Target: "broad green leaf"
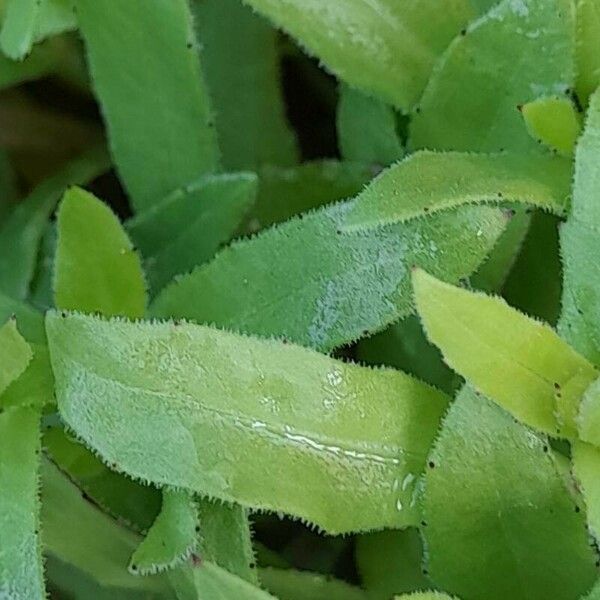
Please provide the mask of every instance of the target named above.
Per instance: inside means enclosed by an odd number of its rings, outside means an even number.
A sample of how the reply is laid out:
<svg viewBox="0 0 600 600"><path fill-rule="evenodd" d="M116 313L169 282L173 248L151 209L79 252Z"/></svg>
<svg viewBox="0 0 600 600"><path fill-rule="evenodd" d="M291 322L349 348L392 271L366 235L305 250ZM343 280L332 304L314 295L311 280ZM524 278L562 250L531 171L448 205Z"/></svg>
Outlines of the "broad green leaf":
<svg viewBox="0 0 600 600"><path fill-rule="evenodd" d="M279 600L367 600L368 596L364 591L341 580L320 574L311 572L288 569L262 568L259 573L262 585Z"/></svg>
<svg viewBox="0 0 600 600"><path fill-rule="evenodd" d="M579 141L576 152L575 173L571 214L567 222L561 229L561 247L564 271L562 312L558 327L561 334L580 352L596 364L600 364L600 263L596 260L600 247L600 208L598 191L600 183L600 169L598 169L598 154L600 150L600 92L596 92L591 98L584 131Z"/></svg>
<svg viewBox="0 0 600 600"><path fill-rule="evenodd" d="M356 163L331 160L324 160L304 163L295 167L284 168L267 165L259 170L259 189L256 205L251 211L246 228L249 233L254 233L271 225L285 221L300 213L334 202L355 196L372 178L377 172L372 166Z"/></svg>
<svg viewBox="0 0 600 600"><path fill-rule="evenodd" d="M35 31L40 10L41 10L41 1L37 0L8 0L0 33L0 48L4 54L13 60L22 60L30 51L34 41Z"/></svg>
<svg viewBox="0 0 600 600"><path fill-rule="evenodd" d="M121 526L91 503L71 481L50 461L44 460L42 471L42 527L45 552L66 564L73 566L89 576L101 586L145 591L149 594L167 591L166 580L160 576L137 577L130 574L127 569L129 558L141 540L137 535Z"/></svg>
<svg viewBox="0 0 600 600"><path fill-rule="evenodd" d="M153 574L173 568L185 562L196 549L199 529L198 508L192 497L186 493L167 490L163 490L163 501L161 511L146 536L130 558L129 571L134 574L144 575Z"/></svg>
<svg viewBox="0 0 600 600"><path fill-rule="evenodd" d="M96 148L70 163L62 170L36 187L27 198L20 203L0 229L0 288L4 293L17 299L23 299L27 296L35 268L40 241L50 216L58 200L69 185L86 183L101 174L108 166L108 159L104 150Z"/></svg>
<svg viewBox="0 0 600 600"><path fill-rule="evenodd" d="M0 327L0 394L2 394L13 381L20 377L22 373L26 370L33 356L32 348L22 336L17 329L17 323L15 318L11 318Z"/></svg>
<svg viewBox="0 0 600 600"><path fill-rule="evenodd" d="M392 223L404 222L427 213L431 213L471 203L494 202L523 202L560 214L566 213L572 175L570 162L558 157L530 154L481 154L450 152L441 153L422 151L413 154L403 161L383 171L357 198L344 223L344 230L351 229L371 228Z"/></svg>
<svg viewBox="0 0 600 600"><path fill-rule="evenodd" d="M205 499L199 501L200 529L200 543L199 552L202 557L216 564L237 576L253 584L259 583L254 565L255 561L252 545L250 526L246 509L238 505L230 505Z"/></svg>
<svg viewBox="0 0 600 600"><path fill-rule="evenodd" d="M596 89L600 83L600 3L596 0L577 0L576 4L577 10L576 54L577 60L577 93L581 102L585 105L591 95Z"/></svg>
<svg viewBox="0 0 600 600"><path fill-rule="evenodd" d="M0 528L2 541L0 545L0 596L9 600L45 600L43 569L39 536L39 519L38 474L40 447L40 434L39 430L40 416L38 412L27 408L14 408L0 412Z"/></svg>
<svg viewBox="0 0 600 600"><path fill-rule="evenodd" d="M159 290L177 274L185 273L212 258L221 245L229 241L254 203L257 189L257 177L252 173L210 175L171 194L162 201L127 223L128 231L144 257L148 278L152 289Z"/></svg>
<svg viewBox="0 0 600 600"><path fill-rule="evenodd" d="M442 11L437 0L426 0L399 3L395 0L347 0L343 2L324 2L317 0L246 0L244 1L297 39L308 52L314 55L339 78L350 85L406 111L418 100L437 59L454 37L476 14L469 0L451 0L445 2Z"/></svg>
<svg viewBox="0 0 600 600"><path fill-rule="evenodd" d="M530 318L508 306L503 299L461 289L437 280L420 269L412 275L417 308L429 339L441 349L447 363L475 387L495 401L524 423L551 435L572 438L576 436L576 417L582 395L588 386L597 376L597 372L587 360L576 352L547 325Z"/></svg>
<svg viewBox="0 0 600 600"><path fill-rule="evenodd" d="M345 160L354 161L370 164L388 165L402 157L403 149L397 133L396 115L393 108L381 101L367 96L363 93L343 84L340 89L340 98L337 111L337 122L338 142L341 153Z"/></svg>
<svg viewBox="0 0 600 600"><path fill-rule="evenodd" d="M557 469L553 455L545 438L534 433L484 397L466 386L452 405L430 456L425 476L422 504L429 573L435 584L447 591L472 600L572 600L588 590L597 576L596 555L590 544L583 514L573 501Z"/></svg>
<svg viewBox="0 0 600 600"><path fill-rule="evenodd" d="M298 152L294 136L287 123L281 88L277 32L238 0L193 0L192 5L202 49L202 60L213 106L224 167L229 170L254 169L264 164L291 166L298 161Z"/></svg>
<svg viewBox="0 0 600 600"><path fill-rule="evenodd" d="M142 317L145 311L146 299L145 283L140 260L120 223L109 207L84 190L72 187L65 195L58 212L58 238L55 265L54 285L56 306L63 309L75 309L90 313L97 312L109 316L121 315L133 318Z"/></svg>
<svg viewBox="0 0 600 600"><path fill-rule="evenodd" d="M189 8L186 0L156 0L149 4L144 0L131 0L116 3L112 0L76 0L78 20L86 44L94 87L103 109L115 162L137 212L147 209L176 189L217 168L219 160L215 131L211 120L208 97L201 71Z"/></svg>
<svg viewBox="0 0 600 600"><path fill-rule="evenodd" d="M259 509L281 511L302 518L331 533L414 524L418 518L414 502L414 484L446 403L446 396L398 371L376 370L344 363L307 349L277 341L252 338L192 324L160 323L132 323L118 320L106 321L89 316L48 313L47 328L59 406L66 423L108 463L132 476L158 484L186 488L204 495Z"/></svg>
<svg viewBox="0 0 600 600"><path fill-rule="evenodd" d="M169 576L177 595L178 600L277 600L267 592L253 585L209 561L198 559L200 563L188 568L170 572Z"/></svg>
<svg viewBox="0 0 600 600"><path fill-rule="evenodd" d="M182 317L256 334L280 336L301 344L325 350L349 343L369 333L375 332L411 313L413 309L410 291L410 267L418 264L452 280L468 275L475 270L493 246L505 223L505 219L500 210L486 207L465 207L454 213L442 214L374 231L342 233L341 228L353 201L324 208L271 229L249 240L236 243L223 251L211 262L165 288L151 307L151 315L159 317Z"/></svg>
<svg viewBox="0 0 600 600"><path fill-rule="evenodd" d="M551 149L556 151L565 156L572 156L581 128L580 118L572 101L565 97L551 96L537 99L527 103L520 108L528 131L533 138Z"/></svg>
<svg viewBox="0 0 600 600"><path fill-rule="evenodd" d="M68 436L61 426L50 428L44 432L43 445L52 461L64 472L91 501L106 513L137 531L145 531L149 529L159 512L161 504L161 492L154 487L144 486L112 471L102 463L102 461L83 445L78 443Z"/></svg>
<svg viewBox="0 0 600 600"><path fill-rule="evenodd" d="M517 107L544 95L563 94L572 86L574 78L574 18L571 0L504 0L495 6L482 18L471 24L450 46L436 67L411 123L411 144L414 149L424 148L467 151L496 152L505 150L526 151L535 149L537 145L527 132Z"/></svg>
<svg viewBox="0 0 600 600"><path fill-rule="evenodd" d="M587 523L590 531L596 540L600 540L600 449L592 445L577 440L572 446L572 464L573 474L577 482L583 496L587 510Z"/></svg>
<svg viewBox="0 0 600 600"><path fill-rule="evenodd" d="M355 557L362 584L372 600L388 600L395 594L412 591L416 589L426 589L432 585L423 572L423 544L418 530L414 528L409 528L404 530L388 530L360 535L356 537Z"/></svg>

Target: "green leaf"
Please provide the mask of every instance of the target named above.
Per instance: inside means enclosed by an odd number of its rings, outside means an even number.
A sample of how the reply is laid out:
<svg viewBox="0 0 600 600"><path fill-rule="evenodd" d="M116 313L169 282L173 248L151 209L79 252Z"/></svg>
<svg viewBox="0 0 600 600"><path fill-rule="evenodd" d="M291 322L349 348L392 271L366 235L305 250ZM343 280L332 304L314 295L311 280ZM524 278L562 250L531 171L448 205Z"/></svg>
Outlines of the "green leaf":
<svg viewBox="0 0 600 600"><path fill-rule="evenodd" d="M572 101L564 97L550 96L537 99L523 105L521 109L527 130L534 139L565 156L572 156L576 142L581 130L580 118Z"/></svg>
<svg viewBox="0 0 600 600"><path fill-rule="evenodd" d="M420 269L412 275L417 307L429 339L441 349L447 363L478 389L495 401L524 423L553 436L576 437L576 417L582 395L588 386L597 376L597 372L587 360L576 352L547 325L532 319L509 307L503 299L461 289L437 280Z"/></svg>
<svg viewBox="0 0 600 600"><path fill-rule="evenodd" d="M144 590L149 594L167 591L167 583L162 576L137 577L130 574L127 569L129 558L141 540L137 535L119 525L89 501L74 484L49 461L45 459L42 470L42 524L45 552L64 563L72 566L88 575L101 586L133 590Z"/></svg>
<svg viewBox="0 0 600 600"><path fill-rule="evenodd" d="M196 548L199 528L198 511L196 504L191 496L182 492L164 490L162 508L154 523L141 543L130 558L129 571L134 574L147 575L171 569L185 562Z"/></svg>
<svg viewBox="0 0 600 600"><path fill-rule="evenodd" d="M42 344L46 344L46 338L44 324L44 318L42 314L24 302L11 298L0 292L0 322L3 322L14 316L18 323L18 327L20 332L29 343Z"/></svg>
<svg viewBox="0 0 600 600"><path fill-rule="evenodd" d="M581 102L585 105L591 95L596 89L600 83L600 5L597 0L577 0L576 4L577 12L576 52L577 64L577 93Z"/></svg>
<svg viewBox="0 0 600 600"><path fill-rule="evenodd" d="M230 505L205 499L199 502L200 525L200 555L237 576L253 584L257 584L258 580L256 570L254 566L255 561L247 510L239 505Z"/></svg>
<svg viewBox="0 0 600 600"><path fill-rule="evenodd" d="M40 544L38 535L39 529L38 469L40 451L39 412L26 408L15 408L0 412L0 505L0 530L2 534L2 542L0 548L0 595L10 600L45 600L43 569Z"/></svg>
<svg viewBox="0 0 600 600"><path fill-rule="evenodd" d="M600 540L600 449L592 445L577 440L572 446L572 466L573 474L578 484L578 488L580 489L587 508L587 524L592 534L596 540Z"/></svg>
<svg viewBox="0 0 600 600"><path fill-rule="evenodd" d="M410 528L403 530L389 530L360 535L356 537L355 554L356 564L361 577L362 584L372 600L388 600L396 593L428 588L431 584L422 571L423 553L423 544L418 530L414 528Z"/></svg>
<svg viewBox="0 0 600 600"><path fill-rule="evenodd" d="M496 152L504 150L527 151L534 149L536 145L527 132L517 107L544 95L562 94L574 84L574 18L571 0L504 0L495 6L482 18L471 24L462 35L454 40L434 70L411 124L411 144L414 149L425 148L467 151Z"/></svg>
<svg viewBox="0 0 600 600"><path fill-rule="evenodd" d="M0 327L0 394L2 394L12 382L18 378L27 368L32 359L33 353L31 347L18 331L15 317L11 318Z"/></svg>
<svg viewBox="0 0 600 600"><path fill-rule="evenodd" d="M212 258L220 246L230 240L255 201L258 181L256 175L252 173L207 176L192 184L167 196L164 200L128 222L127 227L129 233L144 257L151 289L159 290L177 274L185 273Z"/></svg>
<svg viewBox="0 0 600 600"><path fill-rule="evenodd" d="M596 446L600 446L600 380L596 378L585 391L580 406L577 422L579 434L581 440L592 443Z"/></svg>
<svg viewBox="0 0 600 600"><path fill-rule="evenodd" d="M48 312L47 327L60 411L67 424L108 463L132 476L162 485L186 488L208 496L259 509L281 511L314 523L331 534L387 526L398 527L415 523L414 480L422 469L424 458L446 404L446 396L392 369L378 371L341 362L307 349L275 341L255 339L192 324L158 323L134 323L76 315L65 317ZM273 472L286 472L286 478L273 478Z"/></svg>
<svg viewBox="0 0 600 600"><path fill-rule="evenodd" d="M345 160L354 161L370 164L388 165L402 157L403 149L397 133L396 115L392 107L379 100L368 97L364 93L342 84L340 91L340 98L337 111L337 122L338 142L341 153Z"/></svg>
<svg viewBox="0 0 600 600"><path fill-rule="evenodd" d="M86 183L101 174L108 166L108 159L103 149L95 148L67 165L64 169L52 177L44 181L37 187L18 205L0 230L0 288L4 293L17 299L23 299L27 296L35 268L40 241L50 216L58 200L69 185Z"/></svg>
<svg viewBox="0 0 600 600"><path fill-rule="evenodd" d="M192 5L202 49L202 59L211 98L215 111L217 130L225 168L229 170L254 169L264 164L291 166L298 161L298 152L295 139L286 119L280 79L279 54L277 32L238 0L193 0Z"/></svg>
<svg viewBox="0 0 600 600"><path fill-rule="evenodd" d="M422 592L416 592L409 594L405 594L401 596L396 596L396 600L459 600L454 596L450 596L444 593L435 591L426 591Z"/></svg>
<svg viewBox="0 0 600 600"><path fill-rule="evenodd" d="M600 169L598 169L598 154L600 150L600 92L596 92L591 99L583 135L580 139L576 150L575 173L571 214L567 222L561 229L561 248L563 260L564 280L563 285L562 312L558 327L560 333L580 352L596 364L600 364L600 265L596 259L600 248L598 233L600 229L600 207L598 201L598 187L600 183Z"/></svg>
<svg viewBox="0 0 600 600"><path fill-rule="evenodd" d="M465 207L453 214L443 214L371 232L342 233L340 229L353 202L349 202L324 208L267 231L254 238L234 244L219 254L213 261L166 287L151 306L151 315L159 317L182 317L261 335L277 335L307 346L328 350L377 331L411 313L413 309L410 291L410 266L418 264L454 281L473 272L493 246L505 223L505 218L499 210L485 207Z"/></svg>
<svg viewBox="0 0 600 600"><path fill-rule="evenodd" d="M202 77L187 0L154 1L150 4L144 0L130 0L116 4L111 0L76 0L78 20L86 45L95 90L102 106L115 162L137 212L147 209L176 189L217 168L219 159L216 137L210 114L208 95Z"/></svg>
<svg viewBox="0 0 600 600"><path fill-rule="evenodd" d="M547 156L511 154L497 154L493 155L450 152L439 153L422 151L413 154L403 161L382 172L357 198L344 223L344 230L371 228L393 223L404 222L419 216L471 203L494 202L523 202L560 214L566 213L572 175L570 162L557 157Z"/></svg>
<svg viewBox="0 0 600 600"><path fill-rule="evenodd" d="M435 0L425 0L414 3L399 3L394 0L375 0L368 2L360 0L348 0L342 3L324 3L319 0L244 0L251 6L297 39L308 52L314 55L339 78L350 85L406 111L418 100L436 60L453 38L476 14L469 0L454 0L445 4L443 12Z"/></svg>
<svg viewBox="0 0 600 600"><path fill-rule="evenodd" d="M546 440L512 419L508 414L466 386L451 407L429 459L429 466L424 478L423 515L426 525L423 529L427 551L429 572L433 581L443 589L473 600L572 600L589 589L597 575L595 552L590 545L583 515L575 505L564 484Z"/></svg>
<svg viewBox="0 0 600 600"><path fill-rule="evenodd" d="M145 281L139 258L117 218L107 206L92 195L79 188L72 188L65 195L58 212L58 239L56 256L54 285L56 306L63 309L75 309L87 312L97 312L109 316L119 315L135 318L144 316L146 301Z"/></svg>
<svg viewBox="0 0 600 600"><path fill-rule="evenodd" d="M333 577L315 573L290 569L262 568L259 573L260 579L265 588L280 600L367 600L367 594L358 588Z"/></svg>
<svg viewBox="0 0 600 600"><path fill-rule="evenodd" d="M57 243L57 227L55 221L48 224L41 240L37 266L34 278L31 284L31 290L29 300L34 306L40 310L44 311L54 306L54 294L53 287L54 267Z"/></svg>

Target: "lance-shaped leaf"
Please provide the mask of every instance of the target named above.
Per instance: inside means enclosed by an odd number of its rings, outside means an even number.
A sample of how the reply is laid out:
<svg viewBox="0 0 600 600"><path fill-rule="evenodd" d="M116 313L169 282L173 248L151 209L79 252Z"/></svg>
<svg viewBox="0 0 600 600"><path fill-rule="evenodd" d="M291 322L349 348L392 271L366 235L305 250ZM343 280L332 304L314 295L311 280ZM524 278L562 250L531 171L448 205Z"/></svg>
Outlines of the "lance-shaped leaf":
<svg viewBox="0 0 600 600"><path fill-rule="evenodd" d="M46 596L44 586L40 544L38 534L39 528L38 472L40 447L39 412L26 408L14 408L0 412L0 496L0 528L2 541L0 545L0 596L12 600L45 600Z"/></svg>
<svg viewBox="0 0 600 600"><path fill-rule="evenodd" d="M347 83L406 111L418 100L436 60L452 39L477 13L468 0L453 0L445 4L442 12L435 0L427 0L416 3L399 3L392 0L375 0L367 3L360 0L348 0L342 3L313 0L244 0L251 6L296 38L307 51L315 56L338 77Z"/></svg>
<svg viewBox="0 0 600 600"><path fill-rule="evenodd" d="M517 107L544 95L561 94L572 86L574 78L574 18L571 0L504 0L492 8L484 17L472 23L450 46L434 70L411 124L411 143L413 148L427 148L490 152L509 150L521 151L534 150L537 145L527 132Z"/></svg>
<svg viewBox="0 0 600 600"><path fill-rule="evenodd" d="M581 128L580 118L572 101L565 97L550 96L538 99L523 105L521 109L527 130L534 139L565 156L572 156Z"/></svg>
<svg viewBox="0 0 600 600"><path fill-rule="evenodd" d="M99 312L107 316L121 315L133 318L143 316L146 302L144 278L139 258L117 218L107 206L92 195L79 188L72 188L65 194L58 213L58 239L55 263L55 278L54 283L56 306L65 309L75 309L87 312Z"/></svg>
<svg viewBox="0 0 600 600"><path fill-rule="evenodd" d="M484 207L466 207L452 214L443 214L366 233L362 232L343 233L340 229L352 202L327 207L269 230L252 239L234 244L219 254L213 261L166 287L150 309L154 316L188 318L256 334L281 336L307 346L328 350L379 330L411 312L410 266L418 264L454 281L473 272L491 249L506 222L500 210Z"/></svg>
<svg viewBox="0 0 600 600"><path fill-rule="evenodd" d="M367 600L368 596L364 591L341 580L328 576L316 573L291 569L262 568L259 574L262 585L279 600Z"/></svg>
<svg viewBox="0 0 600 600"><path fill-rule="evenodd" d="M94 88L102 106L115 162L136 210L143 211L176 189L215 169L219 160L215 132L211 120L208 98L202 76L187 0L157 1L150 4L144 0L130 0L116 4L111 0L76 0L78 20L87 48Z"/></svg>
<svg viewBox="0 0 600 600"><path fill-rule="evenodd" d="M558 327L561 334L580 352L596 364L600 364L600 263L596 260L600 247L600 205L599 201L600 171L597 158L600 151L600 92L596 92L590 100L584 132L579 141L576 152L575 173L571 214L561 231L561 244L564 272L562 312Z"/></svg>
<svg viewBox="0 0 600 600"><path fill-rule="evenodd" d="M10 318L0 329L0 394L2 394L11 383L15 380L25 371L31 360L33 355L31 347L21 335L17 328L16 319Z"/></svg>
<svg viewBox="0 0 600 600"><path fill-rule="evenodd" d="M276 341L261 340L191 324L104 321L94 317L48 313L47 328L61 414L70 427L116 469L157 484L186 488L202 494L255 508L288 512L333 533L415 523L414 483L446 403L446 396L398 371L374 370L338 361L313 351Z"/></svg>
<svg viewBox="0 0 600 600"><path fill-rule="evenodd" d="M42 471L42 522L44 551L56 559L81 571L101 586L132 591L144 590L152 599L151 593L165 592L168 588L165 579L160 576L137 577L130 574L127 569L129 557L141 540L139 536L118 524L89 501L73 483L50 461L44 460Z"/></svg>
<svg viewBox="0 0 600 600"><path fill-rule="evenodd" d="M593 445L580 441L576 441L572 446L572 469L587 508L587 523L590 531L596 540L600 540L600 449Z"/></svg>
<svg viewBox="0 0 600 600"><path fill-rule="evenodd" d="M24 299L28 292L29 285L33 277L40 241L50 216L58 200L69 185L86 183L101 174L108 166L108 157L103 149L94 149L68 164L63 170L43 182L24 200L18 205L0 230L0 289L8 295L18 299Z"/></svg>
<svg viewBox="0 0 600 600"><path fill-rule="evenodd" d="M408 528L404 530L389 530L364 534L356 537L355 558L362 584L369 594L369 598L376 600L388 600L395 594L429 588L432 584L423 573L423 545L421 537L417 529L413 528Z"/></svg>
<svg viewBox="0 0 600 600"><path fill-rule="evenodd" d="M437 280L420 269L413 276L417 307L429 339L439 347L449 365L462 375L473 385L525 423L554 436L576 437L576 418L581 398L588 385L598 376L594 367L558 336L551 327L528 317L508 306L503 299L461 289Z"/></svg>
<svg viewBox="0 0 600 600"><path fill-rule="evenodd" d="M258 181L254 173L241 173L222 175L210 175L171 194L162 201L127 223L128 231L144 257L151 289L158 290L178 274L185 273L212 258L221 245L229 241L240 226L243 219L255 201Z"/></svg>
<svg viewBox="0 0 600 600"><path fill-rule="evenodd" d="M429 459L424 481L422 504L429 573L435 584L451 593L474 600L548 600L572 600L588 590L597 576L596 555L590 544L583 514L573 501L564 484L546 440L512 419L510 415L466 386L450 409Z"/></svg>
<svg viewBox="0 0 600 600"><path fill-rule="evenodd" d="M403 154L403 149L397 131L397 124L396 115L392 107L381 101L367 96L363 93L343 84L340 89L340 98L337 111L337 125L338 141L341 153L345 160L354 161L370 164L379 164L385 166L399 159Z"/></svg>
<svg viewBox="0 0 600 600"><path fill-rule="evenodd" d="M432 213L466 204L489 202L522 202L545 209L560 215L566 212L572 174L570 162L559 157L530 154L481 154L450 152L439 153L423 151L412 154L403 161L382 172L357 198L345 221L344 229L370 228L392 223L403 222L427 213Z"/></svg>
<svg viewBox="0 0 600 600"><path fill-rule="evenodd" d="M587 104L588 99L600 83L600 4L595 0L577 0L576 4L577 16L576 46L577 68L577 92L582 103Z"/></svg>
<svg viewBox="0 0 600 600"><path fill-rule="evenodd" d="M202 49L202 61L215 113L216 123L224 167L228 170L254 169L263 164L290 166L298 161L298 152L294 136L287 123L280 80L278 33L265 21L238 0L193 0L192 5Z"/></svg>
<svg viewBox="0 0 600 600"><path fill-rule="evenodd" d="M197 546L199 528L198 511L197 505L190 495L182 492L164 490L161 511L144 539L132 555L129 564L129 571L134 574L147 575L171 569L181 564L188 559Z"/></svg>

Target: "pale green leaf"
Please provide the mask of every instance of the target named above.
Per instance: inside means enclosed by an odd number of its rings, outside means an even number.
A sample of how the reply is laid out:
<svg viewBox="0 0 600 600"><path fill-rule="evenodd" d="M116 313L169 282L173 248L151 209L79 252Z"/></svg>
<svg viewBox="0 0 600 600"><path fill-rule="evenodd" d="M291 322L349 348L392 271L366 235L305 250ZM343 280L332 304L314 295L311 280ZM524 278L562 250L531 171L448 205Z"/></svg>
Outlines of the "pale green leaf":
<svg viewBox="0 0 600 600"><path fill-rule="evenodd" d="M0 545L0 597L10 600L45 600L43 569L39 536L39 519L38 474L40 447L39 412L26 408L13 408L0 412L0 528L2 541Z"/></svg>
<svg viewBox="0 0 600 600"><path fill-rule="evenodd" d="M341 580L332 577L311 572L288 569L262 568L259 573L262 585L279 600L367 600L368 596L364 591Z"/></svg>
<svg viewBox="0 0 600 600"><path fill-rule="evenodd" d="M414 524L418 516L414 501L414 484L446 403L446 396L398 371L372 369L344 363L310 350L281 342L251 338L192 324L160 323L134 323L77 315L63 317L57 313L48 313L47 328L61 414L70 427L116 469L156 484L186 488L205 495L259 509L280 510L313 523L330 533Z"/></svg>
<svg viewBox="0 0 600 600"><path fill-rule="evenodd" d="M2 394L13 381L20 377L22 373L26 370L33 356L32 348L22 336L17 329L17 323L15 318L11 318L0 327L0 394Z"/></svg>
<svg viewBox="0 0 600 600"><path fill-rule="evenodd" d="M454 40L436 67L411 123L411 144L414 149L422 148L469 151L494 152L505 150L526 151L534 149L537 145L527 132L517 107L544 95L562 94L574 84L574 18L571 0L503 0L465 30L463 35Z"/></svg>
<svg viewBox="0 0 600 600"><path fill-rule="evenodd" d="M345 160L385 166L401 158L403 154L403 149L397 131L396 115L392 107L377 99L371 98L361 92L343 84L340 89L340 96L337 112L337 128L340 151Z"/></svg>
<svg viewBox="0 0 600 600"><path fill-rule="evenodd" d="M396 596L395 600L459 600L454 596L450 596L442 592L432 591L425 591L421 592L416 592L409 594L404 594L400 596Z"/></svg>
<svg viewBox="0 0 600 600"><path fill-rule="evenodd" d="M220 246L231 239L255 201L258 181L253 172L222 175L210 175L171 194L148 210L128 222L127 227L129 233L144 257L149 282L152 290L159 290L177 274L185 273L212 258Z"/></svg>
<svg viewBox="0 0 600 600"><path fill-rule="evenodd" d="M71 188L65 195L58 212L58 238L55 265L54 285L56 306L63 309L75 309L87 312L97 312L109 316L120 315L134 318L144 316L146 301L145 283L140 260L118 219L106 205L92 195L79 188Z"/></svg>
<svg viewBox="0 0 600 600"><path fill-rule="evenodd" d="M347 0L343 2L324 2L320 0L244 0L250 5L297 39L308 52L314 55L341 80L404 110L408 110L418 99L427 81L436 60L454 37L477 13L468 0L447 0L442 11L437 0L425 0L402 2L395 0Z"/></svg>
<svg viewBox="0 0 600 600"><path fill-rule="evenodd" d="M69 185L82 184L92 180L108 168L108 157L103 149L97 147L70 163L56 175L44 181L37 187L18 205L0 230L0 289L8 295L18 299L23 299L27 296L35 268L39 245L41 239L49 218L55 207L56 203Z"/></svg>
<svg viewBox="0 0 600 600"><path fill-rule="evenodd" d="M437 280L420 269L413 276L417 307L429 339L440 348L448 364L467 379L472 385L498 403L521 421L553 436L576 437L576 418L581 398L586 388L597 376L596 370L585 358L578 354L547 325L529 318L508 306L503 299L461 289Z"/></svg>
<svg viewBox="0 0 600 600"><path fill-rule="evenodd" d="M79 24L86 44L94 87L103 109L115 162L136 210L140 213L178 188L213 170L218 166L219 158L215 131L211 120L209 101L202 76L188 4L186 0L157 0L149 4L144 0L131 0L116 3L112 0L76 0Z"/></svg>
<svg viewBox="0 0 600 600"><path fill-rule="evenodd" d="M134 574L145 575L153 574L173 568L180 565L189 558L196 548L198 540L199 525L197 504L188 493L164 490L162 495L163 499L161 511L144 539L132 555L129 564L129 571Z"/></svg>
<svg viewBox="0 0 600 600"><path fill-rule="evenodd" d="M527 130L534 139L565 156L572 156L581 128L580 118L572 101L565 97L550 96L537 99L523 105L521 109Z"/></svg>
<svg viewBox="0 0 600 600"><path fill-rule="evenodd" d="M413 308L410 290L410 267L417 264L455 281L475 270L493 246L506 221L500 210L487 207L465 207L454 213L442 214L374 231L342 233L341 228L352 202L324 208L271 229L254 238L234 244L219 254L213 261L166 287L151 306L151 314L158 317L182 317L261 335L277 335L307 346L328 350L382 329L412 312Z"/></svg>
<svg viewBox="0 0 600 600"><path fill-rule="evenodd" d="M432 580L444 590L472 600L572 600L588 590L597 576L596 555L590 544L583 514L573 501L563 482L545 438L534 433L484 397L466 386L451 407L431 454L425 476L422 509L426 525L423 529L428 557L428 570Z"/></svg>
<svg viewBox="0 0 600 600"><path fill-rule="evenodd" d="M441 153L422 151L413 154L403 161L383 171L357 198L344 223L344 230L370 228L397 222L405 222L416 217L467 204L487 202L523 202L563 215L567 209L572 174L570 161L558 157L530 154L480 154L449 152Z"/></svg>
<svg viewBox="0 0 600 600"><path fill-rule="evenodd" d="M600 378L592 382L585 391L580 405L580 409L577 421L579 434L581 440L592 443L596 446L600 446Z"/></svg>
<svg viewBox="0 0 600 600"><path fill-rule="evenodd" d="M287 124L280 80L278 33L239 0L193 0L192 5L202 49L201 55L212 102L215 112L217 130L225 168L229 170L254 169L264 164L291 166L298 161L298 152L293 134Z"/></svg>
<svg viewBox="0 0 600 600"><path fill-rule="evenodd" d="M576 4L577 10L577 33L576 37L577 77L577 84L576 88L581 102L585 105L591 95L596 89L600 83L600 3L596 0L577 0Z"/></svg>
<svg viewBox="0 0 600 600"><path fill-rule="evenodd" d="M22 60L30 51L34 41L35 31L40 10L41 10L41 2L38 0L8 0L0 33L0 48L5 55L14 60Z"/></svg>

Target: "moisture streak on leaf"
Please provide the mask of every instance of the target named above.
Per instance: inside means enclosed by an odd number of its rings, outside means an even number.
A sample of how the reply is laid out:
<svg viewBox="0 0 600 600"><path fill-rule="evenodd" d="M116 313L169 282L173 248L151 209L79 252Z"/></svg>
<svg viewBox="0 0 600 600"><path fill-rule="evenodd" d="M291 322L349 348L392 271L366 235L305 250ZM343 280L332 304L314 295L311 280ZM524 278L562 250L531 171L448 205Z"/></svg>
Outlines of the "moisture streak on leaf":
<svg viewBox="0 0 600 600"><path fill-rule="evenodd" d="M169 323L133 323L75 315L62 318L58 313L48 313L47 328L61 414L71 428L109 463L133 476L163 485L187 488L201 494L255 508L282 511L311 522L332 533L413 524L417 518L413 486L446 403L446 396L397 371L375 370L341 362L301 347L274 341L250 338L198 325Z"/></svg>
<svg viewBox="0 0 600 600"><path fill-rule="evenodd" d="M87 312L97 312L109 316L142 317L145 311L146 295L140 260L117 218L106 205L82 189L72 188L65 195L58 213L58 240L55 264L55 278L54 283L56 306L65 309L75 309Z"/></svg>
<svg viewBox="0 0 600 600"><path fill-rule="evenodd" d="M446 0L443 11L435 0L421 0L417 2L399 2L395 0L347 0L343 2L325 2L319 0L244 0L251 6L269 18L277 25L298 39L301 45L318 58L337 76L345 82L404 110L408 110L418 100L436 60L450 42L476 14L469 0Z"/></svg>
<svg viewBox="0 0 600 600"><path fill-rule="evenodd" d="M103 109L116 165L131 196L136 211L145 210L179 187L217 168L219 160L215 131L212 125L207 92L202 77L187 0L130 0L116 3L112 0L76 0L79 24L86 43L94 86Z"/></svg>
<svg viewBox="0 0 600 600"><path fill-rule="evenodd" d="M191 496L183 492L164 490L161 511L144 539L133 554L129 564L129 570L132 574L147 575L171 569L181 564L190 557L197 544L199 526L197 505Z"/></svg>
<svg viewBox="0 0 600 600"><path fill-rule="evenodd" d="M0 413L0 527L1 534L0 553L0 597L9 600L45 600L42 560L38 533L39 527L38 471L40 449L39 412L26 408L11 408Z"/></svg>
<svg viewBox="0 0 600 600"><path fill-rule="evenodd" d="M254 238L234 244L220 253L213 261L166 287L150 309L153 316L187 318L259 335L277 335L317 349L328 350L380 330L413 311L410 289L410 267L417 264L455 281L472 273L492 248L506 221L500 210L489 207L464 207L454 213L442 214L369 232L342 233L341 228L348 212L354 205L351 201L324 208L271 229Z"/></svg>
<svg viewBox="0 0 600 600"><path fill-rule="evenodd" d="M564 484L546 440L515 421L497 406L466 386L451 407L430 457L424 481L423 504L424 534L428 557L428 570L432 579L440 588L471 600L573 600L588 590L596 578L595 555L588 538L584 515L575 505Z"/></svg>
<svg viewBox="0 0 600 600"><path fill-rule="evenodd" d="M500 298L467 291L444 283L419 270L413 276L417 307L428 336L442 351L447 362L469 382L526 424L554 436L576 437L576 417L582 395L587 387L597 376L596 370L586 359L578 354L548 326L525 316L509 306Z"/></svg>
<svg viewBox="0 0 600 600"><path fill-rule="evenodd" d="M387 169L372 182L358 197L344 224L344 229L370 228L397 222L404 222L413 218L466 204L489 202L524 202L560 214L565 214L570 193L571 166L569 161L557 157L529 154L478 154L451 152L439 153L423 151L413 154L405 160Z"/></svg>

